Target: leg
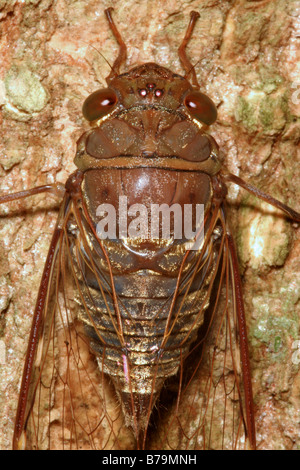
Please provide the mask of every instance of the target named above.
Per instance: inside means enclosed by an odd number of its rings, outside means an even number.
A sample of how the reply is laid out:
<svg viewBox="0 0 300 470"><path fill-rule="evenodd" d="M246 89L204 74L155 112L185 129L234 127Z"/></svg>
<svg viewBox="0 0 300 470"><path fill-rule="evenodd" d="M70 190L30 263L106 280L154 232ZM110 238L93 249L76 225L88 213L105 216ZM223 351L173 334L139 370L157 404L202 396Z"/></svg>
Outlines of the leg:
<svg viewBox="0 0 300 470"><path fill-rule="evenodd" d="M47 192L51 193L56 196L61 197L63 197L65 190L64 185L63 185L59 183L55 183L57 184L52 184L41 186L27 190L22 191L1 196L0 197L0 204L5 203L24 198L45 192Z"/></svg>
<svg viewBox="0 0 300 470"><path fill-rule="evenodd" d="M237 176L230 173L222 174L222 179L227 182L231 182L236 184L240 186L257 197L263 200L277 208L281 210L290 218L296 222L300 222L300 214L276 199L253 186L247 183Z"/></svg>

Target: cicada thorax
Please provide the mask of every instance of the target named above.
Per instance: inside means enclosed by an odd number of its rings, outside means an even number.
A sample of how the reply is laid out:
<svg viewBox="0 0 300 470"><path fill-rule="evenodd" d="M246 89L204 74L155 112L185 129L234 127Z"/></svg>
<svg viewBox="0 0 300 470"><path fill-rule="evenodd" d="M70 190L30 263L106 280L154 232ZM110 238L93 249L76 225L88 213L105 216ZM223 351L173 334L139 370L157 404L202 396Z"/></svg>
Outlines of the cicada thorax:
<svg viewBox="0 0 300 470"><path fill-rule="evenodd" d="M220 168L216 142L205 131L208 125L195 120L189 109L191 105L200 114L199 103L193 103L195 96L202 102L201 94L194 91L186 79L154 64L146 64L113 79L106 98L103 90L90 96L84 106L84 112L91 118L101 117L96 125L79 139L75 162L83 174L82 189L84 204L89 215L85 225L85 236L88 241L89 252L82 245L74 257L74 264L79 267L81 279L94 295L85 297L89 313L81 315L91 348L98 358L99 366L112 379L123 410L126 424L133 429L137 437L147 428L151 412L165 380L175 375L202 325L205 311L209 303L207 292L216 267L215 238L211 230L207 238L206 233L210 227L214 192L212 178ZM161 216L154 220L153 209L163 206L169 211L169 231L166 237ZM105 234L98 216L112 215L110 234ZM186 233L184 223L188 221L184 214L188 205L190 209L190 232ZM138 212L140 218L134 237L131 230ZM104 117L100 114L107 105L109 113ZM142 221L146 225L147 233L141 229ZM197 208L202 208L200 220ZM211 106L211 115L216 111Z"/></svg>

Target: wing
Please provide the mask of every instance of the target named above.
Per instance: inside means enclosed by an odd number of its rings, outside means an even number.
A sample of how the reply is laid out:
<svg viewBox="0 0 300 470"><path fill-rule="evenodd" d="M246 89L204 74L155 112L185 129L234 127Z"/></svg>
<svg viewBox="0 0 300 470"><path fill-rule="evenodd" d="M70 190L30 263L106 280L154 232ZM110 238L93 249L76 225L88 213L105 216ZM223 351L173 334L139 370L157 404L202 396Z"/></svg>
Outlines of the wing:
<svg viewBox="0 0 300 470"><path fill-rule="evenodd" d="M35 310L23 375L16 420L13 445L14 449L107 449L132 448L134 441L132 435L124 425L121 409L116 400L111 383L99 370L98 364L91 352L80 319L80 312L86 309L84 286L84 278L80 280L78 269L80 263L76 263L76 254L81 248L76 241L79 231L81 243L86 246L87 242L76 201L65 195L52 239L42 278ZM89 317L89 310L84 313Z"/></svg>
<svg viewBox="0 0 300 470"><path fill-rule="evenodd" d="M205 320L197 339L187 358L183 358L180 374L180 386L173 394L173 404L171 407L171 392L166 393L165 402L162 393L161 408L165 408L166 413L158 412L157 425L152 443L153 448L200 450L207 449L215 450L226 449L230 450L255 448L255 431L251 381L243 300L237 259L233 240L221 206L212 219L208 237L218 234L217 241L213 244L217 257L215 274L211 279L209 285L210 304L205 313ZM199 316L203 315L204 311L199 311Z"/></svg>

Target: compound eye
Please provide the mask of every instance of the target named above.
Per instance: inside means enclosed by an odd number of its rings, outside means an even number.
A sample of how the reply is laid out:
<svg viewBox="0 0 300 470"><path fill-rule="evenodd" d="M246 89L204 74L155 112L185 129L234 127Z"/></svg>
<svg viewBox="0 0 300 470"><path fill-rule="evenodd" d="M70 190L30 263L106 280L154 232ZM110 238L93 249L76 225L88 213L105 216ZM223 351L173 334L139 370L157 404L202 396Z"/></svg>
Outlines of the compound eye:
<svg viewBox="0 0 300 470"><path fill-rule="evenodd" d="M83 105L82 111L85 118L89 121L93 121L102 117L108 114L113 109L116 104L118 100L116 95L114 91L110 88L101 89L96 91L87 97Z"/></svg>
<svg viewBox="0 0 300 470"><path fill-rule="evenodd" d="M198 91L193 91L186 96L184 100L184 104L188 110L189 114L197 120L207 125L211 125L216 121L217 117L217 109L215 105L211 99L206 95Z"/></svg>

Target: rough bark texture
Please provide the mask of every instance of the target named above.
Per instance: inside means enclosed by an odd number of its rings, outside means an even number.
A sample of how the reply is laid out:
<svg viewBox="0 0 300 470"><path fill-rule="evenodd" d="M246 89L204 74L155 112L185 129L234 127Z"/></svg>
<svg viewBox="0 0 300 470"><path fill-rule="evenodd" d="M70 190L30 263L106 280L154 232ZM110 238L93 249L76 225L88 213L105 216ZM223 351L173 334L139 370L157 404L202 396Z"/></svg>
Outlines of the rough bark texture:
<svg viewBox="0 0 300 470"><path fill-rule="evenodd" d="M0 87L1 125L0 158L1 191L9 192L55 181L63 182L75 168L73 161L76 141L87 127L81 113L82 102L88 94L102 86L110 68L102 55L112 64L117 52L117 45L102 14L105 7L114 6L116 19L128 46L128 66L152 60L181 73L177 50L193 8L202 14L189 47L189 53L203 89L219 106L219 119L212 132L225 156L225 164L233 172L299 210L299 116L300 104L299 63L297 59L300 1L286 0L248 1L244 0L145 1L119 0L0 0ZM299 229L273 213L273 209L257 202L236 187L230 187L229 198L234 231L237 241L243 276L251 356L259 449L295 449L300 446L299 433L299 344L300 250ZM0 449L10 448L22 368L31 320L40 277L56 215L54 198L38 197L1 208L0 231L0 420L1 424ZM87 44L99 49L100 54Z"/></svg>

